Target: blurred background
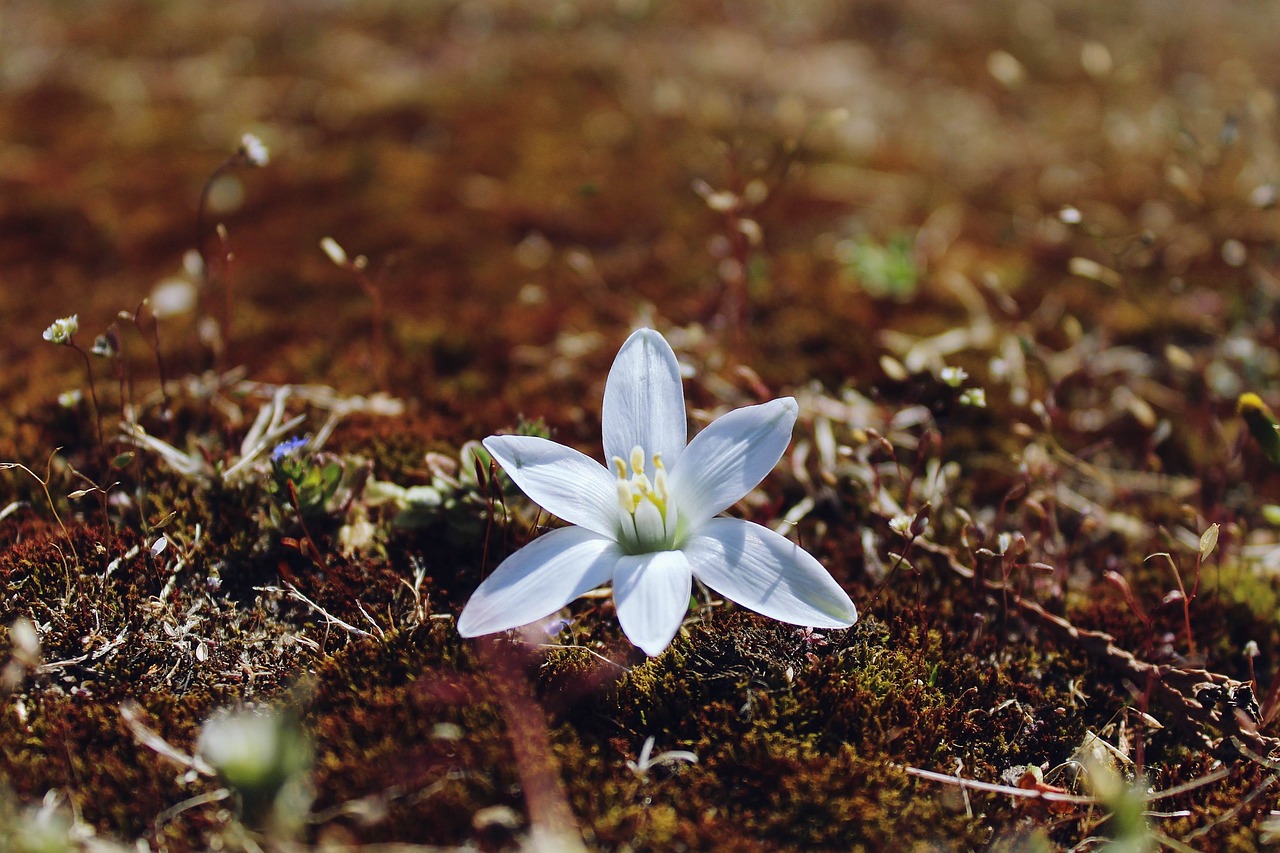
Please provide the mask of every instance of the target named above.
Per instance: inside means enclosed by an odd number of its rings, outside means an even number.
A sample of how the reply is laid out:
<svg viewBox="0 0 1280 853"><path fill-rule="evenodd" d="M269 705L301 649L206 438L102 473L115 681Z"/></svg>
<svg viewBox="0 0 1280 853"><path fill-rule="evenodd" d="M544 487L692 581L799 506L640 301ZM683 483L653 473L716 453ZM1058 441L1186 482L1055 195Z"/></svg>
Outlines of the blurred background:
<svg viewBox="0 0 1280 853"><path fill-rule="evenodd" d="M876 367L882 329L935 333L968 314L962 289L981 291L1056 346L1098 326L1158 346L1199 341L1248 316L1269 336L1275 245L1277 7L1263 2L791 2L612 0L573 2L42 2L10 0L0 12L0 350L0 395L13 411L50 403L82 368L39 339L53 318L78 313L85 344L169 279L172 314L159 327L174 373L246 363L255 379L324 382L470 406L501 392L508 408L532 405L555 380L557 356L606 363L627 328L638 322L740 328L768 383L843 382ZM363 278L337 266L319 249L324 236L368 260ZM232 162L243 133L254 133L271 152L263 169ZM184 272L184 254L201 245L210 273ZM134 345L140 376L151 354ZM1249 285L1229 300L1223 281ZM371 292L385 303L378 323Z"/></svg>

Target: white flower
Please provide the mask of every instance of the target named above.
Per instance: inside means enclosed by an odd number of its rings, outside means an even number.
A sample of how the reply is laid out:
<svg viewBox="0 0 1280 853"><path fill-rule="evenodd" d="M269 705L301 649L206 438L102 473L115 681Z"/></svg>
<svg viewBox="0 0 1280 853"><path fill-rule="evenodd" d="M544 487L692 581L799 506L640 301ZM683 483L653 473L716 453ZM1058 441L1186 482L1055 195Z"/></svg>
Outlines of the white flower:
<svg viewBox="0 0 1280 853"><path fill-rule="evenodd" d="M903 537L910 538L910 532L912 525L915 520L915 515L911 514L898 514L889 521L889 527L894 531Z"/></svg>
<svg viewBox="0 0 1280 853"><path fill-rule="evenodd" d="M43 333L43 339L59 345L66 345L70 343L73 336L78 330L78 315L71 315L67 317L55 320Z"/></svg>
<svg viewBox="0 0 1280 853"><path fill-rule="evenodd" d="M573 526L553 530L507 558L478 588L459 617L458 632L469 637L514 628L544 618L584 593L611 581L619 623L630 640L651 656L660 654L674 638L687 611L694 577L725 597L774 619L812 627L845 629L858 618L853 602L817 560L793 542L755 523L717 516L743 498L773 469L788 445L799 407L790 396L727 413L687 443L687 425L679 365L667 341L657 332L643 328L632 334L621 348L606 382L602 419L604 449L612 471L578 451L538 437L492 435L482 443L529 498Z"/></svg>
<svg viewBox="0 0 1280 853"><path fill-rule="evenodd" d="M251 133L244 133L241 140L240 152L251 165L264 168L269 162L269 149L258 137Z"/></svg>

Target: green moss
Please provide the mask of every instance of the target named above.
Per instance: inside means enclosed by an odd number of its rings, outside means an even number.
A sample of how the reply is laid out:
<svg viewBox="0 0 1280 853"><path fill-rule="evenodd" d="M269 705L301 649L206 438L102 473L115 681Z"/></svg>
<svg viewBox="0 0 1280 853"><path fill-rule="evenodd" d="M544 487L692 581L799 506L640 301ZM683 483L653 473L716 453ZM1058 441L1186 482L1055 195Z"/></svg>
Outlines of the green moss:
<svg viewBox="0 0 1280 853"><path fill-rule="evenodd" d="M1247 620L1268 624L1280 620L1280 578L1253 564L1242 561L1224 561L1221 565L1205 571L1206 584L1211 581L1218 594L1225 602L1243 609L1251 619ZM1238 618L1234 624L1240 624Z"/></svg>

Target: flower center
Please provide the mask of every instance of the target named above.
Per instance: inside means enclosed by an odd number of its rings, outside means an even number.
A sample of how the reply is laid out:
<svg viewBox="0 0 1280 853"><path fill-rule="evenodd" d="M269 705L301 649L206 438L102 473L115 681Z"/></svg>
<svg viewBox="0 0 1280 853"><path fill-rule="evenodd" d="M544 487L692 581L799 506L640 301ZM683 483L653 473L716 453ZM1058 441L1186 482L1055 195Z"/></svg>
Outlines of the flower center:
<svg viewBox="0 0 1280 853"><path fill-rule="evenodd" d="M652 455L653 480L646 473L645 454L643 448L636 446L631 451L629 469L627 462L616 456L612 459L617 476L617 484L620 509L620 530L619 543L628 554L636 554L673 549L676 541L677 510L669 495L668 478L659 452Z"/></svg>

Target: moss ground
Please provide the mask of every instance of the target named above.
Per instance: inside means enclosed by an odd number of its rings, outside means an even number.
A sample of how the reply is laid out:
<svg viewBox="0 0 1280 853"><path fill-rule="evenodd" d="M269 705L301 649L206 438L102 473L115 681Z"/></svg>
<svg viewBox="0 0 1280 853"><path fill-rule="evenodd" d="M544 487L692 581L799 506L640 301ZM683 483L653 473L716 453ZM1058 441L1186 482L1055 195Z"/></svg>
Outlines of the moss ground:
<svg viewBox="0 0 1280 853"><path fill-rule="evenodd" d="M0 456L26 467L0 471L0 848L20 850L346 849L386 843L510 850L549 836L607 850L914 850L1263 849L1279 836L1280 476L1235 412L1242 391L1275 404L1280 373L1276 7L1262 2L765 2L167 3L9 0L0 24ZM772 526L784 520L854 598L863 617L851 630L813 632L761 618L697 591L683 632L662 656L648 660L621 635L608 596L575 601L557 623L478 642L459 638L454 617L500 559L554 523L472 456L467 443L496 432L539 431L598 456L599 400L612 354L635 325L660 328L682 358L693 422L782 393L798 397L802 416L783 464L732 513ZM295 798L261 803L206 765L201 728L221 708L273 708L308 747ZM114 357L86 356L40 339L47 323L76 313L84 351L102 334ZM311 436L291 494L270 448L291 436ZM268 143L271 163L255 169L235 153L244 131ZM362 260L342 267L320 251L325 236ZM204 268L184 271L184 252L199 247ZM163 317L166 293L193 300Z"/></svg>

